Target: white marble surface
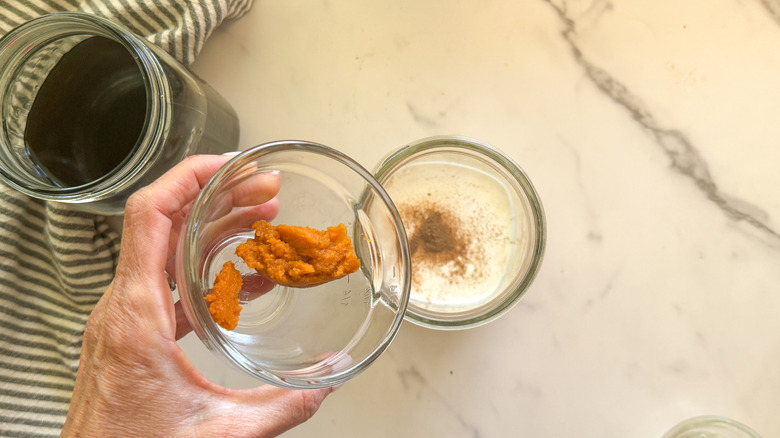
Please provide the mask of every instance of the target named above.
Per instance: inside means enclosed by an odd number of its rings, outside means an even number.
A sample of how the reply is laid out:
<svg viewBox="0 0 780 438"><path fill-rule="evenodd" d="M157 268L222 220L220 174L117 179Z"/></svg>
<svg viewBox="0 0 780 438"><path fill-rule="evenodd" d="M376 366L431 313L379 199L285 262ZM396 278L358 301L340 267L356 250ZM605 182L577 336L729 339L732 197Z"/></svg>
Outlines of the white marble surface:
<svg viewBox="0 0 780 438"><path fill-rule="evenodd" d="M334 146L370 168L387 152L420 137L459 133L486 141L510 154L533 179L546 208L549 236L545 262L530 292L510 313L485 327L459 332L437 332L406 324L389 350L367 371L333 394L311 421L287 433L285 437L659 437L678 420L700 414L722 414L749 424L765 437L780 437L780 140L780 0L599 1L525 0L377 0L257 1L249 15L216 31L193 68L233 103L242 122L241 148L276 139L306 139ZM255 383L223 368L191 335L181 343L213 380L239 386Z"/></svg>

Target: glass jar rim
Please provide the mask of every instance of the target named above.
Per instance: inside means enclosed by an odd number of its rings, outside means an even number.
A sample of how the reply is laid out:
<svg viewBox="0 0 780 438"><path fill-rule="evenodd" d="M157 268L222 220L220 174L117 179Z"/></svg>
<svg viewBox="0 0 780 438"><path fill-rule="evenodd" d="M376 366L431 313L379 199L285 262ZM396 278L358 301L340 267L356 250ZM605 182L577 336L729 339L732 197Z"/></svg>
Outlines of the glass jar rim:
<svg viewBox="0 0 780 438"><path fill-rule="evenodd" d="M0 158L4 162L0 169L0 177L7 185L24 194L44 200L71 203L84 203L97 201L107 198L117 191L134 183L154 161L161 151L160 147L169 128L171 113L169 106L170 89L162 66L152 51L142 39L123 27L103 17L81 12L56 12L35 18L16 27L0 38L0 64L10 63L11 67L23 65L37 50L29 50L29 41L39 49L59 39L80 35L105 37L123 45L134 59L144 84L146 96L146 113L142 131L132 150L118 166L100 178L78 186L61 187L30 175L23 171L18 172L6 163L5 152ZM4 78L0 83L0 93L5 94L10 84L10 78ZM0 131L0 147L9 148L5 130ZM15 45L22 50L23 54L6 53ZM43 36L29 36L35 32L44 32Z"/></svg>
<svg viewBox="0 0 780 438"><path fill-rule="evenodd" d="M194 292L200 280L197 270L183 266L191 261L190 252L197 247L198 237L196 231L203 223L201 218L208 206L208 201L220 188L220 181L229 181L234 177L244 174L246 165L276 152L294 149L316 154L335 161L351 169L360 176L389 211L397 228L401 256L404 272L410 272L410 258L406 234L400 216L391 199L379 182L374 178L373 174L350 157L335 149L318 143L298 140L282 140L262 144L242 151L221 167L201 190L188 215L182 235L178 242L176 270L178 287L183 287L182 300L183 309L195 332L209 349L215 350L239 368L268 383L294 389L310 389L340 385L363 371L387 349L397 334L405 318L405 312L408 306L411 281L410 276L406 276L401 286L398 310L383 338L373 351L337 374L314 381L294 372L281 376L257 367L230 343L214 322L207 308Z"/></svg>
<svg viewBox="0 0 780 438"><path fill-rule="evenodd" d="M514 161L505 154L486 143L469 137L456 135L439 135L425 138L415 141L392 152L380 162L374 174L378 181L383 183L407 164L422 156L432 153L452 151L465 151L497 165L503 169L520 185L524 196L528 199L531 211L533 231L535 235L534 244L531 254L531 261L525 274L511 292L502 300L479 314L461 317L456 313L438 318L415 311L412 302L407 308L406 319L415 324L423 327L442 330L458 330L476 327L494 320L508 311L517 304L537 275L543 260L546 243L546 222L544 210L536 189L527 175Z"/></svg>
<svg viewBox="0 0 780 438"><path fill-rule="evenodd" d="M744 434L745 438L760 438L760 435L754 430L741 422L725 417L717 415L701 415L686 419L675 425L663 435L663 438L677 438L682 434L688 432L693 432L702 430L706 431L706 428L712 428L713 426L721 430L726 429Z"/></svg>

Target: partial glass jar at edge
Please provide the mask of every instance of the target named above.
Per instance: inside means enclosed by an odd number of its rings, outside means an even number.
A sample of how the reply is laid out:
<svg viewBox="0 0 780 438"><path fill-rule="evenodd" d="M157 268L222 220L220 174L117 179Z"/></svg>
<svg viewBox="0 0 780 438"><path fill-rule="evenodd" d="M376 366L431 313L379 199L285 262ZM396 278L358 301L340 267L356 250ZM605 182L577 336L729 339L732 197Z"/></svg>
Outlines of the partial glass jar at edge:
<svg viewBox="0 0 780 438"><path fill-rule="evenodd" d="M208 85L171 57L167 52L114 23L101 17L80 13L55 13L32 20L14 29L0 40L0 112L3 121L0 133L0 177L4 183L27 195L44 200L68 203L88 212L103 214L120 214L128 197L139 188L151 182L187 156L200 153L220 153L236 150L239 134L238 119L230 104ZM35 159L29 145L28 116L46 82L59 64L82 44L104 40L125 48L127 58L132 58L138 71L110 83L112 90L130 86L142 88L145 101L143 124L136 142L116 166L99 177L70 184L63 184ZM90 151L80 151L81 143L74 141L69 144L53 146L62 148L63 166L76 166L74 157ZM97 57L86 55L85 62L98 62ZM99 93L103 90L86 89L86 93ZM123 118L126 114L111 114Z"/></svg>

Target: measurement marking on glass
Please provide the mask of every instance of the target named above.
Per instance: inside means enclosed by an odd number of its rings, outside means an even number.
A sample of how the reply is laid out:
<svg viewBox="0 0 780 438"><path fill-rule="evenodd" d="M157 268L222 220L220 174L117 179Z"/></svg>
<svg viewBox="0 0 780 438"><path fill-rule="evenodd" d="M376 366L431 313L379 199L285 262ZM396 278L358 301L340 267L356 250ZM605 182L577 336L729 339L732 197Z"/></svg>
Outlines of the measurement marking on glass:
<svg viewBox="0 0 780 438"><path fill-rule="evenodd" d="M341 304L348 307L351 296L351 294L352 290L350 289L343 291L343 296L340 303Z"/></svg>

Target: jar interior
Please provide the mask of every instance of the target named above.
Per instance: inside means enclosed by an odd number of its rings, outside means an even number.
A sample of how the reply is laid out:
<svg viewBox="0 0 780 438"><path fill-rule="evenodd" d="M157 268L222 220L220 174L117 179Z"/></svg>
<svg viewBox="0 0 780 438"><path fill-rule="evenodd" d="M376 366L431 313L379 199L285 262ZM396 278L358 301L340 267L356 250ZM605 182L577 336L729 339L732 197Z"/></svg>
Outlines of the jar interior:
<svg viewBox="0 0 780 438"><path fill-rule="evenodd" d="M442 136L420 140L393 153L379 166L376 175L398 208L409 238L412 270L412 283L407 319L421 326L440 329L461 329L483 324L501 315L519 301L538 271L545 246L544 216L541 204L529 180L513 162L501 153L477 141L463 137Z"/></svg>
<svg viewBox="0 0 780 438"><path fill-rule="evenodd" d="M199 334L209 347L257 377L283 386L298 387L327 386L342 382L361 370L385 349L401 324L408 297L408 271L403 230L387 198L364 179L371 174L362 175L347 164L328 155L291 148L279 149L246 163L242 168L234 164L233 171L214 179L204 190L191 214L192 233L179 253L188 259L179 261L187 270L187 299ZM255 177L270 172L280 174L281 186L276 198L280 209L271 224L306 226L323 230L330 226L345 225L362 266L357 272L315 287L294 288L277 285L258 297L247 283L239 296L242 308L237 327L231 331L220 328L210 318L204 298L225 262L231 261L247 280L256 275L235 253L235 248L253 235L250 226L255 217L245 217L246 209L232 208L229 204Z"/></svg>
<svg viewBox="0 0 780 438"><path fill-rule="evenodd" d="M58 188L78 187L101 179L125 162L142 135L147 114L147 93L144 79L135 59L121 43L105 37L86 34L78 34L54 39L31 42L33 49L17 60L15 78L5 90L2 113L6 122L4 135L8 145L2 157L20 171L18 176L28 185Z"/></svg>
<svg viewBox="0 0 780 438"><path fill-rule="evenodd" d="M511 295L517 279L527 272L534 240L527 199L520 196L518 190L496 165L464 151L453 150L419 155L397 170L383 183L400 212L409 237L413 276L410 304L418 312L432 318L441 318L443 314L455 319L482 314Z"/></svg>

